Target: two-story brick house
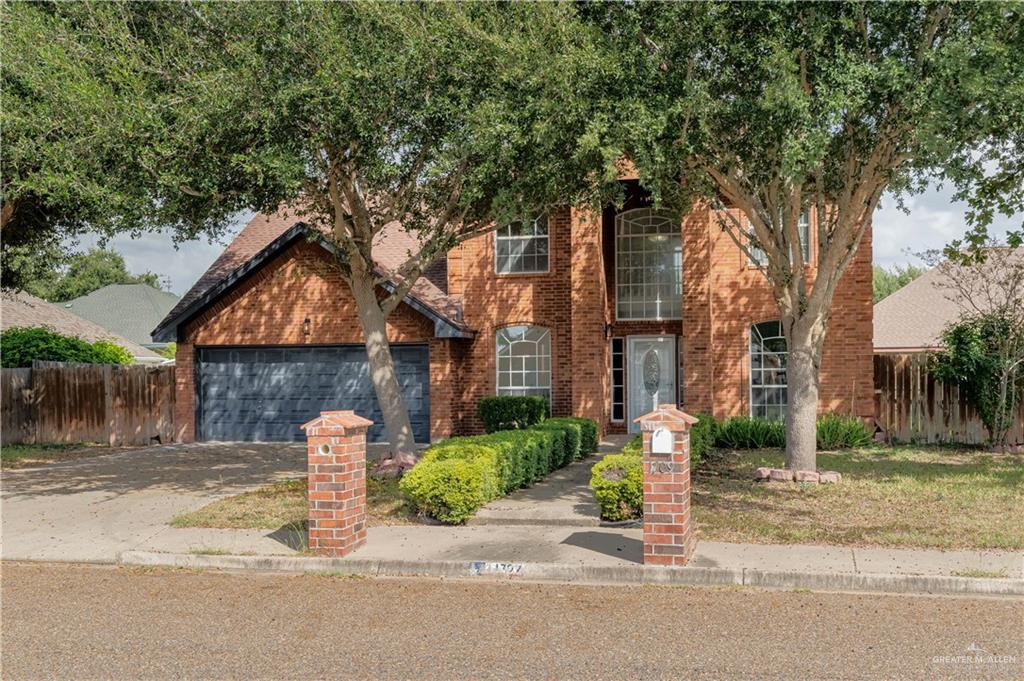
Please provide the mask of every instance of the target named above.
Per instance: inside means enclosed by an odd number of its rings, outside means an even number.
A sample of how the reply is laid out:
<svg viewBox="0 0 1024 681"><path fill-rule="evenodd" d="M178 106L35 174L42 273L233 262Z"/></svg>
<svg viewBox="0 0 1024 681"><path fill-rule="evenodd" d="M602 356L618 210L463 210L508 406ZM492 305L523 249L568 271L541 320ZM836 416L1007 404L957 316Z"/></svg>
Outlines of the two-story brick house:
<svg viewBox="0 0 1024 681"><path fill-rule="evenodd" d="M682 217L650 207L635 182L628 182L629 197L622 210L554 209L530 223L507 226L462 244L435 263L389 320L389 338L418 442L481 430L475 412L478 399L493 394L542 394L549 397L554 415L574 414L594 418L610 433L632 430L634 418L658 403L676 401L687 411L779 417L786 405L785 347L768 285L758 267L729 239L710 208L700 207ZM155 339L178 341L176 427L182 440L286 440L302 438L297 426L325 408L351 408L379 422L354 303L330 262L331 254L297 219L285 212L253 219L161 324ZM838 289L821 368L820 409L870 418L873 412L871 250L870 231ZM395 268L416 241L402 230L385 230L374 250L383 270ZM814 228L807 228L808 277L814 277Z"/></svg>

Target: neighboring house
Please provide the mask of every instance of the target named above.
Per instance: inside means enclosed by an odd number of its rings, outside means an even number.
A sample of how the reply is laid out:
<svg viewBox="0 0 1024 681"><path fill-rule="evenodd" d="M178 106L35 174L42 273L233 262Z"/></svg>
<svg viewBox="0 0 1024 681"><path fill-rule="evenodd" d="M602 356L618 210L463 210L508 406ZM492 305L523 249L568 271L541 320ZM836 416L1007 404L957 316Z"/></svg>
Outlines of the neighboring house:
<svg viewBox="0 0 1024 681"><path fill-rule="evenodd" d="M723 232L712 210L699 208L682 218L650 207L636 181L626 181L629 197L622 211L559 208L529 223L507 226L458 246L432 266L389 320L389 338L418 442L482 431L475 407L481 397L497 394L541 394L550 398L552 414L594 417L606 432L636 431L633 420L659 403L675 402L691 413L712 412L718 417L746 414L779 417L786 407L785 345L765 277ZM298 426L323 409L349 408L378 422L369 435L378 439L382 434L354 302L340 276L331 269L329 247L287 212L254 218L153 333L156 341L177 341L176 427L184 440L295 440L304 437ZM871 239L870 230L838 289L821 368L820 409L873 417ZM416 241L400 229L387 229L375 247L380 269L391 272Z"/></svg>
<svg viewBox="0 0 1024 681"><path fill-rule="evenodd" d="M159 290L146 284L111 284L59 305L70 311L142 346L156 350L165 348L167 343L154 342L151 332L177 304L179 297L175 294Z"/></svg>
<svg viewBox="0 0 1024 681"><path fill-rule="evenodd" d="M55 304L49 303L26 292L11 293L4 291L0 297L0 324L3 330L16 327L45 327L67 336L76 337L89 342L104 340L112 342L124 348L132 355L136 362L147 363L158 363L165 360L157 353L94 323L78 316Z"/></svg>
<svg viewBox="0 0 1024 681"><path fill-rule="evenodd" d="M942 333L946 327L957 320L965 311L964 305L958 301L958 294L943 267L934 267L877 303L874 307L874 348L876 353L909 353L937 351L943 348ZM1024 248L1008 253L1009 259L990 259L983 265L972 266L986 269L983 276L991 275L992 279L999 279L999 267L1012 267L1011 263L1024 261Z"/></svg>

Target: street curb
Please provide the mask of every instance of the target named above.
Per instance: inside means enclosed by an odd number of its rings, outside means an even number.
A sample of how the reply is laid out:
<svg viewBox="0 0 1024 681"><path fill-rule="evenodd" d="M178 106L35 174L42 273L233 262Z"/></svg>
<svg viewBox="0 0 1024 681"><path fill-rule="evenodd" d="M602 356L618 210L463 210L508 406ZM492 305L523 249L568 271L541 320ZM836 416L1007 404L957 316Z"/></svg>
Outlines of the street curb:
<svg viewBox="0 0 1024 681"><path fill-rule="evenodd" d="M560 564L487 561L415 561L312 557L181 554L142 551L125 551L118 556L118 564L131 565L294 573L327 572L342 574L374 576L420 576L540 581L580 584L648 584L702 586L738 586L825 591L986 595L991 596L1024 596L1024 580L921 575L867 574L769 571L749 568L686 567L680 568L650 567L634 564L619 566L583 566Z"/></svg>

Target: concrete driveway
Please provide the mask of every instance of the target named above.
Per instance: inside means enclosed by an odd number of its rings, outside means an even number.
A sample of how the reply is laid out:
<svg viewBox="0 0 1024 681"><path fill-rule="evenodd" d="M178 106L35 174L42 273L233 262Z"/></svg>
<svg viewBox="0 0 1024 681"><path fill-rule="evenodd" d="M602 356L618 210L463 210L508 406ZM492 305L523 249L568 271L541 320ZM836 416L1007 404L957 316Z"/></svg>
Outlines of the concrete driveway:
<svg viewBox="0 0 1024 681"><path fill-rule="evenodd" d="M1 557L6 560L37 560L113 562L121 551L129 550L170 529L167 524L176 514L199 508L219 498L258 488L272 481L306 475L306 444L203 443L199 444L159 446L28 469L4 471L0 491L0 511L2 515Z"/></svg>

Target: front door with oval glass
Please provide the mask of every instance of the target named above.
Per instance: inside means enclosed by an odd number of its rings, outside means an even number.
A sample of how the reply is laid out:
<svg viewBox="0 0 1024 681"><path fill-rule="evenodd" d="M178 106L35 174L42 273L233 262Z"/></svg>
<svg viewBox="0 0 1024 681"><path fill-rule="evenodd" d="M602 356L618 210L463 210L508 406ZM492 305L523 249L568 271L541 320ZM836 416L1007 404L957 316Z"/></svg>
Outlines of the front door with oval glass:
<svg viewBox="0 0 1024 681"><path fill-rule="evenodd" d="M639 424L635 423L635 419L651 411L659 404L668 403L675 404L677 400L676 385L678 361L675 336L664 335L662 336L629 336L627 342L628 424L630 432L639 432Z"/></svg>

